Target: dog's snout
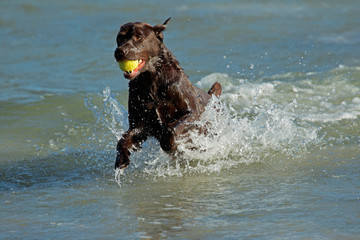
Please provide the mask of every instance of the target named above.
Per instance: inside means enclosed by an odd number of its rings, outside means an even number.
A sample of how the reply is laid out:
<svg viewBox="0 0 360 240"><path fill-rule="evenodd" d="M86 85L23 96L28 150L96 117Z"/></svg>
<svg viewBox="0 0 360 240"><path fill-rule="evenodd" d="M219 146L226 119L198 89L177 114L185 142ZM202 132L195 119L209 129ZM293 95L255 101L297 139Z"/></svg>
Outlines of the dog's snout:
<svg viewBox="0 0 360 240"><path fill-rule="evenodd" d="M117 48L116 49L114 53L114 56L116 60L119 60L125 57L123 56L126 56L127 52L128 51L123 48L119 47Z"/></svg>

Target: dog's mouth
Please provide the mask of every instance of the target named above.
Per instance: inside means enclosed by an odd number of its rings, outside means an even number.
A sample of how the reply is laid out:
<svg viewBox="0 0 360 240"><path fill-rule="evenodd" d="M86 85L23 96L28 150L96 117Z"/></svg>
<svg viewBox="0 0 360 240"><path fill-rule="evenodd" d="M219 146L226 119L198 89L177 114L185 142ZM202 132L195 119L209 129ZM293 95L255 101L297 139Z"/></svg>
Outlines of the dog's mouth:
<svg viewBox="0 0 360 240"><path fill-rule="evenodd" d="M124 73L124 77L130 80L132 80L136 78L140 73L140 70L144 67L146 62L145 61L144 59L138 59L136 60L123 60L118 62L120 68Z"/></svg>

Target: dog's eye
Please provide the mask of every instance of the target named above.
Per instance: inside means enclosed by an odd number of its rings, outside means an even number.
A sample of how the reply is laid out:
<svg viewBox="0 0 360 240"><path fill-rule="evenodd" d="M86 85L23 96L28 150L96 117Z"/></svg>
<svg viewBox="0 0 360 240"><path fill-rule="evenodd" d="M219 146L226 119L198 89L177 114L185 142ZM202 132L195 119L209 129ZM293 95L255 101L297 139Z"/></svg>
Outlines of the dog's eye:
<svg viewBox="0 0 360 240"><path fill-rule="evenodd" d="M135 41L139 41L142 40L143 36L142 38L142 35L136 35L135 37Z"/></svg>

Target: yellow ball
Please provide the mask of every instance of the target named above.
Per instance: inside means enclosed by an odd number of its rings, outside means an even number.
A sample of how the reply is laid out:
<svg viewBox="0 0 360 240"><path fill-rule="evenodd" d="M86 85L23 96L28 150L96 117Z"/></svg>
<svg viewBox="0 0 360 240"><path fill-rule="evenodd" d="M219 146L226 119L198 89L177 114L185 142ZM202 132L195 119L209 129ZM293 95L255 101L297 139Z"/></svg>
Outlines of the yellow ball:
<svg viewBox="0 0 360 240"><path fill-rule="evenodd" d="M124 61L120 61L119 64L120 69L125 72L129 72L132 71L138 67L139 63L139 61L137 60L122 60Z"/></svg>

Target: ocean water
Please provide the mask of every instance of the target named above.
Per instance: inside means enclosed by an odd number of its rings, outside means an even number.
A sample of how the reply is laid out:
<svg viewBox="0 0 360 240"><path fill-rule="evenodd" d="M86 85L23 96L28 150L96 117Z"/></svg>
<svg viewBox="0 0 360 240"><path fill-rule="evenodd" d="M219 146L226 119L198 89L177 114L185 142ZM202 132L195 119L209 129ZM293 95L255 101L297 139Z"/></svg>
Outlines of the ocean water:
<svg viewBox="0 0 360 240"><path fill-rule="evenodd" d="M25 1L0 1L0 239L359 239L360 231L360 2L356 0L336 1L166 1L45 1L41 0ZM183 155L173 160L164 153L154 139L149 139L140 151L132 154L132 163L122 176L116 175L114 167L116 141L127 128L127 83L113 58L116 34L122 24L131 21L144 21L154 25L164 22L168 17L172 18L164 35L166 44L180 62L194 85L207 90L216 80L223 85L223 94L219 99L213 98L197 124L207 124L208 136L192 132L193 145L181 144Z"/></svg>

